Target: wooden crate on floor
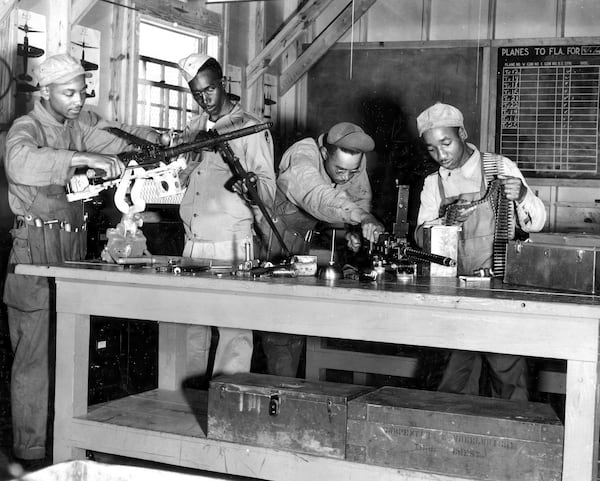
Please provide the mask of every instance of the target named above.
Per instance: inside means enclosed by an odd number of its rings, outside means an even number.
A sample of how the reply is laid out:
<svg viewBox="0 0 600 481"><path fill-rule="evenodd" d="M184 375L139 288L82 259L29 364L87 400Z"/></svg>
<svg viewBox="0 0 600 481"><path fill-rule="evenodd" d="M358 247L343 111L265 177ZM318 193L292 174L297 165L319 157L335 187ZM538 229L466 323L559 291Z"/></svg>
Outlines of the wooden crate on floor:
<svg viewBox="0 0 600 481"><path fill-rule="evenodd" d="M369 387L340 383L313 381L255 373L239 373L220 376L210 382L208 401L208 438L217 440L292 451L340 459L344 459L346 444L347 401L371 390Z"/></svg>
<svg viewBox="0 0 600 481"><path fill-rule="evenodd" d="M390 387L384 387L348 402L348 427L346 459L355 462L492 481L561 481L564 427L552 409L548 404L509 401L500 399Z"/></svg>

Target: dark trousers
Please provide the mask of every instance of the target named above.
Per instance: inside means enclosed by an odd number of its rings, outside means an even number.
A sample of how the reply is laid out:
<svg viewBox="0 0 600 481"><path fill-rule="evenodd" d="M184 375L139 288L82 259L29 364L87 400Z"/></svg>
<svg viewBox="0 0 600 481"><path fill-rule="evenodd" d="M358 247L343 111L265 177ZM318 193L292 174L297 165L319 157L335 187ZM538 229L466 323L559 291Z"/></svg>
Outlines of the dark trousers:
<svg viewBox="0 0 600 481"><path fill-rule="evenodd" d="M291 377L296 377L298 370L300 358L305 349L306 343L306 337L304 336L280 333L264 332L260 333L263 351L266 357L268 374Z"/></svg>
<svg viewBox="0 0 600 481"><path fill-rule="evenodd" d="M486 362L489 374L489 382L493 397L515 400L528 400L527 377L527 364L525 358L502 354L482 353L466 351L453 351L444 372L443 377L438 387L438 391L475 395L479 395L480 378L482 372L483 362Z"/></svg>

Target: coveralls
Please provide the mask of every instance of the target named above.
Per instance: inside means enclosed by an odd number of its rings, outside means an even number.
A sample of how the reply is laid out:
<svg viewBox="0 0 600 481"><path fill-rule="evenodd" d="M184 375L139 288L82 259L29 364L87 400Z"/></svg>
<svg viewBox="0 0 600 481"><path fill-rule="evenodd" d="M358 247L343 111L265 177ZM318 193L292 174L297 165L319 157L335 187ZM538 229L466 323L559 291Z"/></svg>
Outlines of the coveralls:
<svg viewBox="0 0 600 481"><path fill-rule="evenodd" d="M501 354L453 351L450 357L438 390L448 392L479 395L479 385L483 359L484 357L490 369L492 396L516 400L528 400L527 367L525 358ZM430 175L426 178L421 196L421 204L418 217L418 225L440 224L443 206L451 204L459 198L466 201L477 201L485 195L488 182L484 175L480 152L473 145L468 144L474 152L464 165L451 171L440 166L439 172ZM493 244L495 227L495 214L490 204L486 202L479 205L462 225L458 247L458 275L472 275L475 269L492 267ZM514 202L519 225L526 232L538 231L544 226L546 215L543 203L528 187L516 164L507 158L501 156L502 172L506 175L521 178L528 191L522 202Z"/></svg>
<svg viewBox="0 0 600 481"><path fill-rule="evenodd" d="M50 291L47 278L18 275L11 272L16 264L56 262L85 258L85 236L82 201L68 203L64 187L74 172L70 162L75 152L84 151L113 154L126 150L128 143L99 128L108 126L127 127L102 120L92 112L82 111L78 119L59 123L38 101L31 112L15 120L7 135L5 166L8 183L8 198L10 207L16 218L15 226L11 231L13 242L3 300L7 304L9 328L14 357L11 374L11 398L14 455L22 459L40 459L45 457L49 386L52 371L49 356ZM143 136L148 140L157 140L157 134L149 129L130 129L130 133ZM34 226L33 219L51 222L39 227ZM70 224L71 233L60 227Z"/></svg>
<svg viewBox="0 0 600 481"><path fill-rule="evenodd" d="M319 221L335 224L344 223L351 223L351 212L358 209L370 212L372 193L366 169L366 163L364 154L361 160L359 171L349 182L342 184L333 183L326 171L320 149L323 145L323 134L317 140L309 138L298 141L283 154L279 167L279 174L277 180L277 191L274 210L275 222L291 254L308 254L310 233ZM269 374L296 377L300 356L305 346L305 336L265 332L261 336ZM270 259L281 253L278 241L272 236L270 240Z"/></svg>
<svg viewBox="0 0 600 481"><path fill-rule="evenodd" d="M245 259L246 244L253 241L253 223L260 222L261 216L257 207L250 208L238 194L230 191L224 186L232 177L232 171L217 151L205 151L188 156L188 166L181 177L185 183L186 176L190 181L180 206L180 214L185 230L185 243L183 255L197 259L211 260L215 263L231 265L235 268ZM245 170L256 174L258 178L258 194L267 207L272 205L275 192L275 180L272 139L269 130L230 140L229 145ZM249 372L252 354L253 342L251 330L220 327L213 374L229 374L239 372ZM187 330L187 367L186 372L188 376L205 376L207 368L211 339L211 325L219 324L218 320L206 316L206 326L189 326ZM258 124L259 120L242 110L239 104L235 104L231 112L217 120L212 128L220 134ZM184 134L184 142L193 141L198 133L208 130L208 115L204 112L192 119Z"/></svg>

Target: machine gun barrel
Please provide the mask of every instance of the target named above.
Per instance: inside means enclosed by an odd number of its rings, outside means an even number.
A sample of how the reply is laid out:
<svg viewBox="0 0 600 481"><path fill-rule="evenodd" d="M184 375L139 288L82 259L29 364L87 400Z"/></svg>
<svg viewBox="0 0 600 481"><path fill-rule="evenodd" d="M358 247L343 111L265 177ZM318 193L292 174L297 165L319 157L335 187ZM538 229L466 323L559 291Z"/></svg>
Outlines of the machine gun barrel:
<svg viewBox="0 0 600 481"><path fill-rule="evenodd" d="M436 254L429 253L422 250L416 249L409 247L401 247L401 254L406 257L411 258L415 260L426 261L445 266L449 266L451 267L456 266L456 260L451 258Z"/></svg>
<svg viewBox="0 0 600 481"><path fill-rule="evenodd" d="M113 128L107 128L108 131L133 143L137 143L137 147L135 150L122 152L118 154L119 158L127 167L131 161L135 161L135 165L147 168L162 163L168 164L170 159L184 153L214 147L224 142L256 133L274 126L272 122L263 123L220 134L210 131L205 133L206 137L205 139L180 144L172 147L165 147L138 139L130 134L119 129Z"/></svg>
<svg viewBox="0 0 600 481"><path fill-rule="evenodd" d="M273 126L273 122L266 122L255 125L224 133L225 134L217 134L209 132L206 134L210 137L206 139L181 144L173 147L163 149L164 156L168 158L192 151L213 147L223 142L260 132Z"/></svg>

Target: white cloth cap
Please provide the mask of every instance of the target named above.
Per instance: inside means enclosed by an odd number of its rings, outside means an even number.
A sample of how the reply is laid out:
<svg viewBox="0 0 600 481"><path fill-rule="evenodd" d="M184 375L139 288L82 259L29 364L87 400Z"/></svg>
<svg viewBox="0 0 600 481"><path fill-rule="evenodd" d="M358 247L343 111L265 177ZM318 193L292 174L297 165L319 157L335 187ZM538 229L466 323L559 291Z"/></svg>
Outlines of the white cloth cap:
<svg viewBox="0 0 600 481"><path fill-rule="evenodd" d="M417 118L417 127L419 136L422 136L425 131L435 128L444 127L462 127L464 130L464 119L462 113L455 107L451 105L438 102L421 113Z"/></svg>
<svg viewBox="0 0 600 481"><path fill-rule="evenodd" d="M39 66L37 71L38 77L38 82L41 87L47 86L51 84L61 84L69 81L80 75L84 75L90 77L91 73L85 71L80 61L68 54L58 54L46 58Z"/></svg>
<svg viewBox="0 0 600 481"><path fill-rule="evenodd" d="M192 54L182 59L178 63L179 67L186 81L189 82L196 76L199 70L211 57L207 55L198 53L196 54Z"/></svg>

